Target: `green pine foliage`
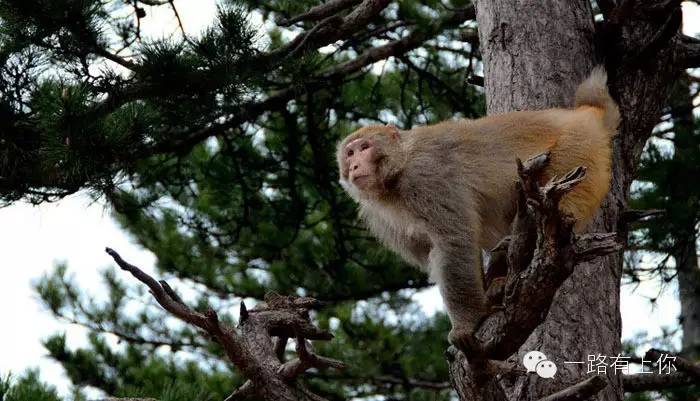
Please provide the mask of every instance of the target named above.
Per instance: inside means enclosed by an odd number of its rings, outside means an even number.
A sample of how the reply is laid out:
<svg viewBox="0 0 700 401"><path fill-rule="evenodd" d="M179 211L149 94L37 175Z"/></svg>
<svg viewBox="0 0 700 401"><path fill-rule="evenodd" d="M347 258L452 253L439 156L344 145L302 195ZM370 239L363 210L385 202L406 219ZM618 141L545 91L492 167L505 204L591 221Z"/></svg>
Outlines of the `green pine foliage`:
<svg viewBox="0 0 700 401"><path fill-rule="evenodd" d="M0 202L55 200L82 189L108 202L117 220L135 241L156 255L158 276L167 278L194 308L215 307L221 318L235 324L238 300L254 303L268 291L313 296L325 303L312 317L336 336L331 342L315 344L319 353L347 362L347 370L311 372L303 378L312 389L332 400L375 397L398 400L450 400L444 352L449 324L445 315L425 316L411 298L415 291L430 287L427 278L381 247L357 221L355 205L339 188L334 156L337 140L363 123L394 123L403 128L459 116L478 117L484 113L483 95L466 81L478 67L478 49L458 41L460 24L445 18L453 13L440 2L401 1L391 5L359 32L332 49L275 56L300 29L311 29L314 23L304 22L294 27L275 27L275 21L306 11L321 1L230 1L220 3L217 17L200 35L162 39L139 38L139 25L149 23L149 8L135 9L133 2L85 0L34 1L0 0ZM69 347L64 333L46 339L44 345L75 385L117 396L148 396L162 401L223 399L243 380L218 348L197 331L164 314L137 283L120 271L104 270L104 289L80 288L67 266L61 265L37 282L36 289L48 309L59 319L86 327L89 341L79 349ZM329 78L323 74L373 48L415 32L426 34L429 40L416 49L371 66ZM262 103L287 90L291 101ZM250 15L262 16L264 26L253 26ZM469 4L455 0L450 6L458 8Z"/></svg>
<svg viewBox="0 0 700 401"><path fill-rule="evenodd" d="M40 381L38 375L38 371L29 371L16 379L10 375L0 377L0 401L61 401L54 388Z"/></svg>
<svg viewBox="0 0 700 401"><path fill-rule="evenodd" d="M630 207L634 209L656 209L664 211L662 216L638 223L630 235L631 249L635 249L625 266L625 277L631 283L652 279L658 282L662 291L667 290L668 286L677 276L677 262L686 257L697 258L698 223L700 223L700 188L691 181L700 174L700 121L694 115L692 88L686 76L676 82L670 98L669 119L663 132L650 140L642 156L637 182L630 201ZM700 392L700 386L694 385L658 392L659 397L671 401L695 400ZM640 334L639 343L643 343L645 348L651 346L670 350L674 348L672 336L679 331L663 328L663 337L649 344L644 333ZM656 399L645 393L630 395L628 401ZM697 361L699 350L686 349L683 356ZM642 254L654 262L643 265L639 263ZM630 352L638 351L644 347L631 347ZM700 280L694 286L700 287ZM649 301L655 303L656 297Z"/></svg>

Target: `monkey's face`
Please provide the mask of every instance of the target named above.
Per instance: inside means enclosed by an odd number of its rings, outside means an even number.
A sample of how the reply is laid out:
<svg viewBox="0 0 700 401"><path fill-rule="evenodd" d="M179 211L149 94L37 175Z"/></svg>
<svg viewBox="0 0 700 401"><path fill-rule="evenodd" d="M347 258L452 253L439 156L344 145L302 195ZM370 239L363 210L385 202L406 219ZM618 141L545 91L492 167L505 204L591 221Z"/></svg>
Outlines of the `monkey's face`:
<svg viewBox="0 0 700 401"><path fill-rule="evenodd" d="M387 191L387 164L399 150L400 135L398 129L392 125L371 125L359 129L344 139L339 145L337 155L338 164L340 172L340 183L349 194L358 201L363 198L379 196Z"/></svg>
<svg viewBox="0 0 700 401"><path fill-rule="evenodd" d="M376 141L371 137L360 137L347 143L343 149L344 165L347 166L347 173L348 179L354 186L363 191L371 190L376 183L377 179L377 152Z"/></svg>

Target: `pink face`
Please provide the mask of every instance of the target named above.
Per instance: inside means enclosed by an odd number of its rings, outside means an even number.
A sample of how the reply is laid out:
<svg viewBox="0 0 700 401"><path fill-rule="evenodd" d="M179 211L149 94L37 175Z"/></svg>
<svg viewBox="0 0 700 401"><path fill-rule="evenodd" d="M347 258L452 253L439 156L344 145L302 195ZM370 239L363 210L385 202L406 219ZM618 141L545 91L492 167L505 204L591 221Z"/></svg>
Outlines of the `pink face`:
<svg viewBox="0 0 700 401"><path fill-rule="evenodd" d="M361 190L366 190L375 177L376 169L375 157L376 153L376 149L371 138L362 137L349 142L344 148L345 165L348 167L348 180Z"/></svg>

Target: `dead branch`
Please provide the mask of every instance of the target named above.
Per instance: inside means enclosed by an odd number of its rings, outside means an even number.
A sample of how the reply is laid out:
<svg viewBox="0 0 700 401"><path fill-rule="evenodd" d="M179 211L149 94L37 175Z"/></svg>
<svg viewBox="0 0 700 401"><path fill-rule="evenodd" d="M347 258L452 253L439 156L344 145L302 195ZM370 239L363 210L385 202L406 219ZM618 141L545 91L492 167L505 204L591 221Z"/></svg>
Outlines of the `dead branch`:
<svg viewBox="0 0 700 401"><path fill-rule="evenodd" d="M590 234L577 237L572 231L575 222L572 217L564 214L559 209L559 200L585 178L585 167L576 168L563 177L554 177L542 187L537 179L549 162L549 153L543 153L523 162L517 161L520 180L515 187L518 192L517 212L510 236L499 244L494 251L507 252L507 270L501 310L487 317L476 331L474 347L463 352L448 351L451 380L461 399L484 400L500 400L507 399L498 381L503 377L503 370L497 368L498 361L504 360L517 351L536 327L544 321L557 290L578 263L619 250L621 246L616 240L615 233ZM589 397L604 388L606 383L603 379L590 379L553 394L546 400L574 399L575 394L585 394ZM523 374L512 370L510 374Z"/></svg>
<svg viewBox="0 0 700 401"><path fill-rule="evenodd" d="M323 369L329 367L341 369L345 366L342 362L314 354L309 340L332 340L331 334L314 326L309 317L309 309L318 306L319 302L311 298L291 296L283 296L269 292L265 297L265 301L249 311L242 301L238 330L220 321L216 312L212 308L203 313L191 310L165 281L157 281L137 267L127 262L114 250L106 247L106 251L122 269L129 272L140 281L149 287L152 295L161 306L172 315L203 330L223 348L230 361L239 369L247 381L227 399L236 400L254 396L267 401L323 401L322 397L312 393L295 379L311 368ZM298 359L284 362L284 346L288 338L296 338Z"/></svg>
<svg viewBox="0 0 700 401"><path fill-rule="evenodd" d="M660 390L685 386L697 383L697 381L685 373L681 372L676 372L669 374L643 373L622 376L623 387L625 392L638 392Z"/></svg>
<svg viewBox="0 0 700 401"><path fill-rule="evenodd" d="M700 365L692 362L682 357L667 351L656 349L651 349L646 352L644 359L653 361L661 358L665 356L671 358L674 366L679 370L700 381Z"/></svg>
<svg viewBox="0 0 700 401"><path fill-rule="evenodd" d="M581 401L586 400L593 396L603 389L607 385L607 381L601 376L596 375L591 377L565 389L540 399L539 401Z"/></svg>
<svg viewBox="0 0 700 401"><path fill-rule="evenodd" d="M656 209L642 210L632 209L628 209L621 212L620 221L624 224L631 224L636 222L658 217L664 215L666 210Z"/></svg>

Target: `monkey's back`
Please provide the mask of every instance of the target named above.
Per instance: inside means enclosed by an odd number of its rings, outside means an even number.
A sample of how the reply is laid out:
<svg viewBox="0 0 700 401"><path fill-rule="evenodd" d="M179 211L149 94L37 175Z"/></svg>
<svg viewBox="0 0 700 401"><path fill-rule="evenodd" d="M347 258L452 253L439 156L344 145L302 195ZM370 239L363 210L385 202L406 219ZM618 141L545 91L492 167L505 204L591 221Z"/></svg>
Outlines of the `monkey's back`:
<svg viewBox="0 0 700 401"><path fill-rule="evenodd" d="M609 189L611 173L611 138L615 133L604 126L602 109L583 105L575 109L553 109L538 111L520 111L489 116L474 120L455 120L416 129L414 145L419 148L431 148L431 143L450 144L454 147L449 152L462 158L464 182L459 183L474 188L483 213L488 221L499 223L484 227L484 246L489 246L506 234L514 214L515 198L514 183L517 179L516 157L523 160L548 150L552 153L550 162L541 178L543 183L555 175L560 177L578 166L586 167L586 178L560 201L561 209L572 214L577 218L576 230L581 231L595 212Z"/></svg>
<svg viewBox="0 0 700 401"><path fill-rule="evenodd" d="M553 109L538 111L523 111L491 116L469 122L474 127L468 130L468 135L474 136L493 135L501 134L503 142L513 144L513 153L523 160L547 150L551 151L551 158L540 181L544 183L555 175L560 177L579 166L586 167L586 178L561 200L560 205L561 209L574 215L577 220L576 230L581 232L596 211L609 189L611 176L611 140L615 133L604 125L604 111L599 108L588 106L582 106L575 109ZM517 175L515 166L510 171ZM492 127L501 127L497 131Z"/></svg>

